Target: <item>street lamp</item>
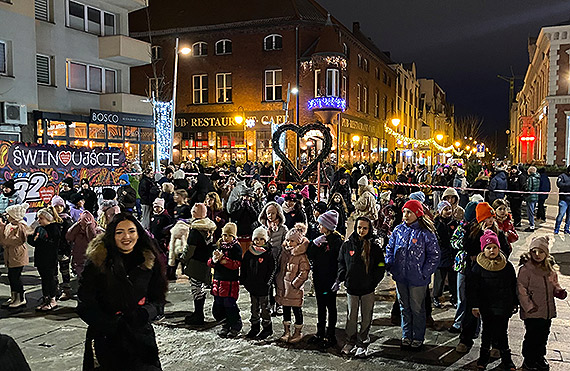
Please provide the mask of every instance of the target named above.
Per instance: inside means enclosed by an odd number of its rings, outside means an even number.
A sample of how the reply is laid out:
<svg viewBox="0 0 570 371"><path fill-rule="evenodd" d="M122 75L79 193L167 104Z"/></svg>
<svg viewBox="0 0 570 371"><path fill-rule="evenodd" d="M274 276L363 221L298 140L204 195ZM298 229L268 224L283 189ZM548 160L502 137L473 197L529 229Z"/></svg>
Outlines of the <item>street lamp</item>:
<svg viewBox="0 0 570 371"><path fill-rule="evenodd" d="M464 148L468 151L469 151L471 147L468 145Z"/></svg>
<svg viewBox="0 0 570 371"><path fill-rule="evenodd" d="M396 128L400 123L400 119L398 118L393 118L391 121L392 125L394 125Z"/></svg>
<svg viewBox="0 0 570 371"><path fill-rule="evenodd" d="M461 143L458 141L455 142L455 147L458 148L460 147Z"/></svg>
<svg viewBox="0 0 570 371"><path fill-rule="evenodd" d="M436 136L436 140L441 142L443 140L444 136L443 134L437 134Z"/></svg>
<svg viewBox="0 0 570 371"><path fill-rule="evenodd" d="M173 161L174 133L175 122L176 108L177 88L178 68L179 53L186 55L190 54L191 50L190 48L186 47L179 49L179 38L177 37L175 41L175 49L174 72L173 84L172 103L172 107L171 132L171 136L169 156L169 163Z"/></svg>

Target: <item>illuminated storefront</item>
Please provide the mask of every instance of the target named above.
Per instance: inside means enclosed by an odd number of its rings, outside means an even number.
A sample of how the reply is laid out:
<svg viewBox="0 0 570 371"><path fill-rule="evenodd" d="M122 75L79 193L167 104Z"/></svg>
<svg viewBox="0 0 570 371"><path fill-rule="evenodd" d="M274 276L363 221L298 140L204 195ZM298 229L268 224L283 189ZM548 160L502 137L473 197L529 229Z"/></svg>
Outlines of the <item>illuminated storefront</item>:
<svg viewBox="0 0 570 371"><path fill-rule="evenodd" d="M352 164L355 162L367 161L371 163L379 161L382 162L387 160L387 141L383 136L383 128L381 124L377 123L369 123L364 120L343 113L341 116L341 130L339 144L339 148L340 164Z"/></svg>
<svg viewBox="0 0 570 371"><path fill-rule="evenodd" d="M285 123L286 119L285 111L280 110L274 111L245 111L245 119L239 124L236 119L237 112L215 113L178 113L176 119L174 161L176 162L192 160L199 157L204 163L212 164L221 163L230 163L233 159L238 164L243 164L248 160L261 162L272 161L272 146L271 142L272 134L272 124L280 124Z"/></svg>
<svg viewBox="0 0 570 371"><path fill-rule="evenodd" d="M90 115L76 115L50 112L34 111L34 119L36 123L36 131L35 135L39 144L71 145L81 147L114 147L122 149L130 161L138 161L143 166L152 163L154 158L155 132L152 116L93 110Z"/></svg>

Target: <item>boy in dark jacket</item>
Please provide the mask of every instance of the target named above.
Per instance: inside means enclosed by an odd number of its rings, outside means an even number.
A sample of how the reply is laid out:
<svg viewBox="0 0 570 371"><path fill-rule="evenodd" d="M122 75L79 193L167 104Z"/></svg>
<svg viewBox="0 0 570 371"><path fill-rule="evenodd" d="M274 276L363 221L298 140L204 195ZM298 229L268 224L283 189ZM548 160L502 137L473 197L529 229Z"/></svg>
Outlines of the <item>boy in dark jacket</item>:
<svg viewBox="0 0 570 371"><path fill-rule="evenodd" d="M491 230L486 230L480 240L482 252L478 255L472 269L471 273L467 278L467 291L468 300L472 306L472 314L477 317L481 316L483 324L481 348L477 365L479 369L485 369L489 361L491 343L496 344L501 354L502 366L504 370L516 370L512 360L508 342L508 335L507 331L509 319L517 310L518 306L517 289L517 280L514 268L501 251L498 236Z"/></svg>
<svg viewBox="0 0 570 371"><path fill-rule="evenodd" d="M242 323L237 302L239 291L239 271L242 261L242 250L237 238L237 224L229 222L222 228L222 237L217 244L217 248L208 262L208 266L214 269L214 276L212 290L214 301L212 312L215 319L219 321L225 319L223 326L218 335L223 338L228 337L234 338L238 335L242 328Z"/></svg>
<svg viewBox="0 0 570 371"><path fill-rule="evenodd" d="M338 213L334 210L330 210L320 215L317 219L321 235L309 244L307 253L313 272L313 282L315 289L318 311L317 334L308 341L319 345L324 348L332 347L336 345L335 329L337 320L336 293L331 290L335 282L338 269L338 255L344 239L336 230L338 222ZM328 327L325 336L327 309L328 311Z"/></svg>
<svg viewBox="0 0 570 371"><path fill-rule="evenodd" d="M449 291L451 295L451 303L455 308L457 301L457 277L456 273L453 269L454 255L453 249L451 245L451 238L459 223L452 216L453 211L452 206L448 201L441 201L438 205L437 215L435 219L435 224L440 250L440 261L434 277L433 298L433 306L440 309L442 306L440 299L443 293L446 277L449 283Z"/></svg>
<svg viewBox="0 0 570 371"><path fill-rule="evenodd" d="M252 240L253 242L245 253L242 264L240 277L240 281L250 294L251 306L251 328L246 337L252 339L256 338L262 340L273 334L270 310L269 295L270 283L272 280L275 264L273 256L271 252L271 247L266 243L269 239L267 231L264 227L258 227L253 231ZM261 313L261 324L260 323L260 311ZM261 325L263 328L260 334Z"/></svg>
<svg viewBox="0 0 570 371"><path fill-rule="evenodd" d="M135 189L131 186L128 174L124 174L119 177L119 181L121 185L117 192L117 200L122 213L123 212L133 213L136 202L137 197Z"/></svg>

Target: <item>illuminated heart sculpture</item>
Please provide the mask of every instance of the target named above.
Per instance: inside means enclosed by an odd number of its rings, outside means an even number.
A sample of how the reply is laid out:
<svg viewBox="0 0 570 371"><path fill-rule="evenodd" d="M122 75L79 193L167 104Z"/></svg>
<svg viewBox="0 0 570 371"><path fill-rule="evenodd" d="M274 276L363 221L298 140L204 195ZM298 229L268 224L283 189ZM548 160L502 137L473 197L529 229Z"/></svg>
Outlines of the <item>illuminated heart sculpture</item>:
<svg viewBox="0 0 570 371"><path fill-rule="evenodd" d="M305 180L317 169L318 164L323 162L329 155L332 147L332 137L329 128L320 123L314 123L301 126L293 124L288 124L280 125L273 135L272 138L272 147L274 152L281 160L284 167L294 178L298 182ZM308 132L313 130L320 131L323 135L323 145L322 149L314 160L309 164L305 170L300 173L299 171L287 157L280 147L279 142L281 135L287 131L294 131L298 137L303 137Z"/></svg>

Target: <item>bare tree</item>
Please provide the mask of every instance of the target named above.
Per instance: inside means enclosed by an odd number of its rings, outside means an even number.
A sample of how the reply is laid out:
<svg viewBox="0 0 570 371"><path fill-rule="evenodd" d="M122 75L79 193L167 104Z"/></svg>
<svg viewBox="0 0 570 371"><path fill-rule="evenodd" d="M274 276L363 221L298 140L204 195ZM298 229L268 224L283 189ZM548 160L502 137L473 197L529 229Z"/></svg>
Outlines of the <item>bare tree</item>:
<svg viewBox="0 0 570 371"><path fill-rule="evenodd" d="M148 42L150 43L151 47L150 53L152 73L146 76L148 81L152 78L155 83L152 90L150 88L150 84L146 92L149 99L153 98L159 101L165 101L171 92L171 82L167 81L165 71L165 67L167 63L167 58L159 55L155 55L152 48L153 44L153 40L151 24L151 17L149 7L149 1L147 0L146 3L145 12L147 21L148 33Z"/></svg>
<svg viewBox="0 0 570 371"><path fill-rule="evenodd" d="M468 115L461 117L457 118L455 125L455 137L461 139L468 138L466 139L472 138L475 140L481 140L483 131L482 130L483 119L482 119L477 116L473 115Z"/></svg>

